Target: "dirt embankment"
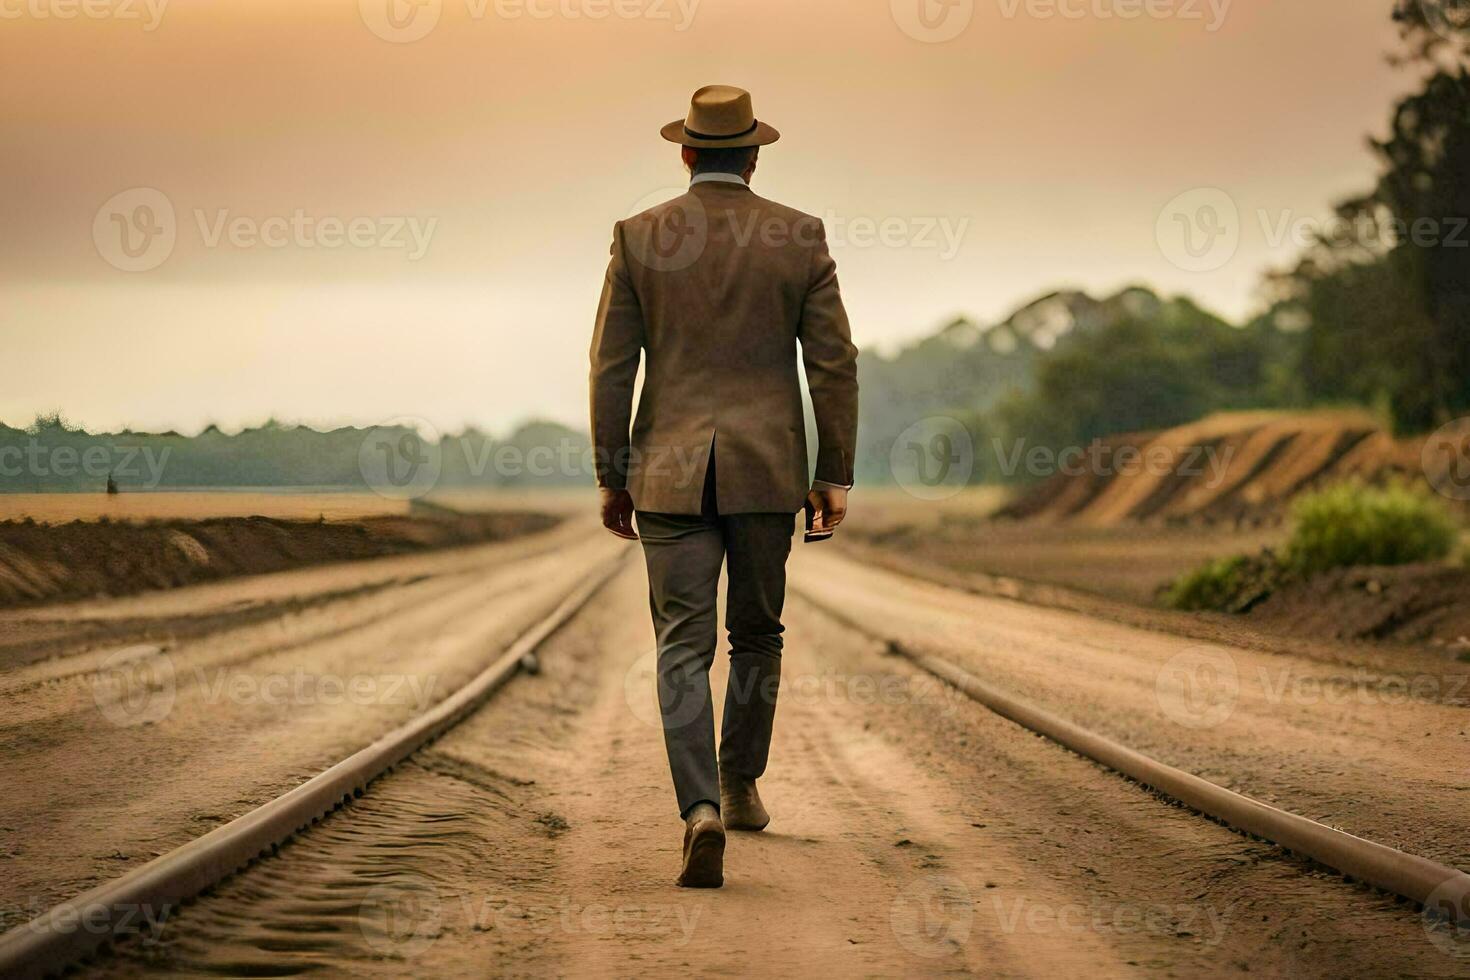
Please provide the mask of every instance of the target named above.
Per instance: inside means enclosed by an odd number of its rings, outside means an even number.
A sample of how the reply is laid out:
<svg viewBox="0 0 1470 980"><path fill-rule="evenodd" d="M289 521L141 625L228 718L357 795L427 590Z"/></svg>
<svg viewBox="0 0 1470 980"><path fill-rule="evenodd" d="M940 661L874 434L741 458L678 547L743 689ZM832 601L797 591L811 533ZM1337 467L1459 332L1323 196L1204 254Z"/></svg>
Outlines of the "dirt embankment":
<svg viewBox="0 0 1470 980"><path fill-rule="evenodd" d="M1252 624L1287 633L1340 640L1387 641L1446 650L1470 662L1470 570L1431 564L1421 564L1387 568L1349 568L1332 570L1276 590L1248 611Z"/></svg>
<svg viewBox="0 0 1470 980"><path fill-rule="evenodd" d="M1193 423L1162 431L1118 436L1104 441L1097 466L1086 459L1020 496L997 516L1094 527L1112 527L1133 522L1222 524L1228 526L1260 526L1280 522L1291 499L1303 491L1354 477L1377 483L1394 477L1420 482L1446 476L1425 469L1450 465L1447 455L1426 451L1426 439L1396 440L1369 415L1356 412L1283 413L1252 412L1218 414Z"/></svg>
<svg viewBox="0 0 1470 980"><path fill-rule="evenodd" d="M247 575L501 540L548 529L561 519L541 513L500 511L480 514L376 517L344 522L282 520L254 517L124 523L76 521L55 526L25 521L0 522L0 607L138 593Z"/></svg>
<svg viewBox="0 0 1470 980"><path fill-rule="evenodd" d="M1165 431L1115 437L1105 451L1069 461L1070 470L1022 492L990 515L970 507L914 502L865 509L865 497L856 494L854 512L842 537L873 557L888 555L982 590L1005 594L1029 584L1028 597L1058 586L1136 606L1158 606L1161 588L1210 560L1259 554L1286 544L1290 503L1301 493L1355 477L1374 484L1398 479L1433 487L1449 508L1470 519L1464 462L1470 459L1470 422L1419 439L1395 440L1366 414L1339 411L1295 414L1267 412L1221 414ZM1244 570L1237 620L1269 633L1324 642L1375 641L1429 648L1470 659L1470 568L1440 564L1338 570L1303 581L1282 581L1263 560ZM986 585L995 576L1007 584Z"/></svg>

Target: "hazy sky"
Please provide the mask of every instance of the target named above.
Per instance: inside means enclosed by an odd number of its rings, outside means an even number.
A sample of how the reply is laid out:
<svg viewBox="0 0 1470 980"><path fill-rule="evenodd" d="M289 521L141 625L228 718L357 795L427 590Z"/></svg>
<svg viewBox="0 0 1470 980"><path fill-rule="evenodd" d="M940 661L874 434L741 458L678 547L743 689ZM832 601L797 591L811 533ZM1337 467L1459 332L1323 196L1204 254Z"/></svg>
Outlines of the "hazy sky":
<svg viewBox="0 0 1470 980"><path fill-rule="evenodd" d="M1327 216L1331 201L1369 186L1375 170L1363 137L1384 130L1392 98L1411 82L1382 61L1395 40L1386 0L948 0L630 0L0 0L0 329L6 357L0 421L21 422L54 407L91 427L185 428L284 419L362 423L415 415L449 430L471 423L498 430L533 414L584 425L587 341L614 221L683 185L676 149L657 135L699 85L719 81L752 89L758 114L785 134L761 155L759 192L827 218L858 343L890 349L960 313L991 319L1046 289L1072 285L1103 292L1136 281L1191 295L1231 316L1251 310L1260 271L1296 250L1281 223ZM1185 233L1167 205L1240 234L1238 251L1191 256L1168 237Z"/></svg>

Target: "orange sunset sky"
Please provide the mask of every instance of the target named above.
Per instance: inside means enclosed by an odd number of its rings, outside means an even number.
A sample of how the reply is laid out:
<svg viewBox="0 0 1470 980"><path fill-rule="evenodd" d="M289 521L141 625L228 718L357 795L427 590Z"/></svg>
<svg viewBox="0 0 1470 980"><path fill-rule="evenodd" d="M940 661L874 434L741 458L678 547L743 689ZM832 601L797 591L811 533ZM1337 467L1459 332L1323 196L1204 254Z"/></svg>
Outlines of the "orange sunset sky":
<svg viewBox="0 0 1470 980"><path fill-rule="evenodd" d="M1363 140L1385 128L1391 103L1412 81L1383 61L1395 42L1388 0L1000 0L925 0L931 28L918 19L915 0L130 0L45 0L0 0L0 325L7 365L0 420L16 425L51 407L92 428L238 426L276 416L320 424L419 416L448 431L470 423L498 431L532 415L585 425L586 346L614 221L684 183L677 149L657 136L701 83L724 82L753 90L757 113L785 134L762 154L757 191L828 219L857 342L889 350L959 314L991 319L1044 290L1066 285L1104 292L1134 281L1192 296L1229 317L1251 312L1261 271L1296 252L1261 223L1327 215L1334 200L1369 187L1376 168ZM1240 250L1220 268L1194 273L1171 262L1155 233L1163 208L1180 194L1202 186L1222 189L1240 209ZM108 200L137 187L174 209L173 246L155 268L128 272L105 246ZM316 230L267 244L227 232L231 220L278 231L298 212ZM323 218L358 227L362 244L335 246Z"/></svg>

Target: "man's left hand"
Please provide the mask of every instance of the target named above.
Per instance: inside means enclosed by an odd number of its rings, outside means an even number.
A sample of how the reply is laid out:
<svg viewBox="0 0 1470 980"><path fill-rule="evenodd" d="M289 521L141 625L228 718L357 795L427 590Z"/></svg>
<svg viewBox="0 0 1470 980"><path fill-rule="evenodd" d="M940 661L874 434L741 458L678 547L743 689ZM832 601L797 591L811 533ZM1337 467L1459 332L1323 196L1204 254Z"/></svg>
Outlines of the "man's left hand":
<svg viewBox="0 0 1470 980"><path fill-rule="evenodd" d="M606 488L600 488L602 525L616 536L628 540L640 540L633 526L634 503L627 490L617 490Z"/></svg>

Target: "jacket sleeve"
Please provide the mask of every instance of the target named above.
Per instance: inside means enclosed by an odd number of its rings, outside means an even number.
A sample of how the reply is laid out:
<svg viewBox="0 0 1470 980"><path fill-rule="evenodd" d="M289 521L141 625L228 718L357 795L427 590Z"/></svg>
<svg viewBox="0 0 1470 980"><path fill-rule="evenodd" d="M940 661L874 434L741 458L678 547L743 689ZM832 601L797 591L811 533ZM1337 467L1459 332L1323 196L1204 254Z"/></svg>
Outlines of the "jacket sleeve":
<svg viewBox="0 0 1470 980"><path fill-rule="evenodd" d="M590 350L590 393L591 427L598 486L611 489L626 489L629 465L632 400L645 335L641 308L628 276L624 254L622 226L620 221L615 227L611 255L598 309Z"/></svg>
<svg viewBox="0 0 1470 980"><path fill-rule="evenodd" d="M816 481L842 486L852 486L857 437L858 395L856 361L858 352L851 340L849 323L838 285L835 262L830 255L824 225L817 225L817 240L812 251L809 282L798 332L807 379L813 405L818 436L818 449L815 476Z"/></svg>

